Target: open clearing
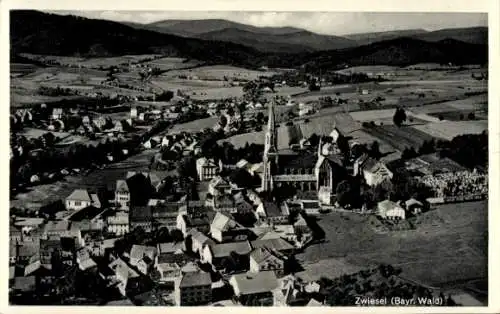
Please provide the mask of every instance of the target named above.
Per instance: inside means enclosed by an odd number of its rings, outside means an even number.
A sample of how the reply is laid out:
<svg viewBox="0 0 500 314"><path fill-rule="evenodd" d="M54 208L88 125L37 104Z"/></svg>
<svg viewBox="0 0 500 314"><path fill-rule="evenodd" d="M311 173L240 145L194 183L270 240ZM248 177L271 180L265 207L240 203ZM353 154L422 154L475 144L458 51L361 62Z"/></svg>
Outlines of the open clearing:
<svg viewBox="0 0 500 314"><path fill-rule="evenodd" d="M412 127L424 133L426 133L431 136L445 139L450 140L459 135L468 134L479 134L488 129L488 120L476 120L474 121L442 121L433 123L429 123L424 125L416 125Z"/></svg>
<svg viewBox="0 0 500 314"><path fill-rule="evenodd" d="M61 180L54 183L38 185L23 193L21 193L10 199L10 207L15 207L31 209L35 209L61 199L65 199L73 190L82 188L93 189L104 187L111 189L115 189L116 180L123 179L126 175L127 171L149 171L148 167L151 159L158 150L146 150L123 161L110 165L103 169L93 171L87 175L70 175ZM153 171L151 172L161 176L167 172Z"/></svg>
<svg viewBox="0 0 500 314"><path fill-rule="evenodd" d="M54 56L46 55L24 54L20 54L29 59L38 61L46 63L48 62L55 61L59 63L64 66L70 66L96 68L101 67L117 66L122 64L135 63L140 62L147 59L155 57L155 55L126 55L118 57L100 58L82 58L76 57Z"/></svg>
<svg viewBox="0 0 500 314"><path fill-rule="evenodd" d="M158 68L162 70L169 70L182 69L196 66L201 64L202 62L201 61L193 60L189 60L182 58L167 57L165 58L158 59L151 61L145 62L145 64L149 66L154 68Z"/></svg>
<svg viewBox="0 0 500 314"><path fill-rule="evenodd" d="M369 225L367 216L345 213L332 213L321 216L320 225L326 233L326 242L312 245L299 255L298 259L308 264L331 259L341 259L337 265L346 264L344 272L350 272L357 267L370 267L374 264L387 263L402 267L404 277L433 286L443 285L453 281L475 279L487 276L487 201L442 205L418 218L416 224L418 229L398 232L377 233Z"/></svg>
<svg viewBox="0 0 500 314"><path fill-rule="evenodd" d="M245 133L232 136L226 139L220 140L218 142L219 144L225 142L232 144L235 148L239 148L244 147L246 143L251 144L256 144L263 145L264 143L264 136L265 132L263 131L259 131L261 132L257 132Z"/></svg>
<svg viewBox="0 0 500 314"><path fill-rule="evenodd" d="M180 124L175 124L171 129L172 132L197 132L201 131L206 128L213 128L219 119L216 117L210 117L208 118L200 119Z"/></svg>
<svg viewBox="0 0 500 314"><path fill-rule="evenodd" d="M195 76L199 79L206 80L219 80L224 81L225 79L230 80L237 80L246 81L255 80L262 76L272 76L277 72L266 72L253 70L242 68L226 65L215 65L213 66L203 66L192 69L186 70L171 71L165 74L165 76L172 77L178 76L180 75Z"/></svg>
<svg viewBox="0 0 500 314"><path fill-rule="evenodd" d="M445 120L452 121L456 121L469 120L467 115L474 112L470 110L453 110L455 111L450 111L428 114L430 115L437 118L441 117Z"/></svg>
<svg viewBox="0 0 500 314"><path fill-rule="evenodd" d="M382 126L378 126L366 128L362 129L367 133L370 134L375 137L376 137L392 146L397 149L401 151L407 148L412 147L417 149L421 146L424 141L433 139L433 136L425 132L420 131L417 127L424 126L426 125L415 125L414 128L410 126L404 126L398 127L394 125L384 125Z"/></svg>

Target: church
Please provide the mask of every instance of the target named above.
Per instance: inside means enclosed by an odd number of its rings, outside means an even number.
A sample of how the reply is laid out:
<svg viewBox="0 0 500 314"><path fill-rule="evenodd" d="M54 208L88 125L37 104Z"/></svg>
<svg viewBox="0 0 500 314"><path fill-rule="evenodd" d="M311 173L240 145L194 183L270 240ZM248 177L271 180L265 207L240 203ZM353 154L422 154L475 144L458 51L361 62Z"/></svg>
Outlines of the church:
<svg viewBox="0 0 500 314"><path fill-rule="evenodd" d="M299 125L288 125L285 132L278 132L276 126L274 108L274 101L269 106L269 111L267 129L265 135L265 141L263 157L263 168L261 190L267 192L273 191L274 189L284 187L291 187L298 191L316 193L321 190L335 191L336 186L345 171L339 156L331 152L336 144L324 143L320 142L316 153L297 146L296 142L303 144L306 138L292 138L294 134L300 134ZM283 139L279 139L277 135L288 136L288 145L278 145L278 143L283 143ZM330 134L335 142L340 134L334 127L334 131ZM321 136L326 134L317 134ZM300 135L294 137L300 137Z"/></svg>

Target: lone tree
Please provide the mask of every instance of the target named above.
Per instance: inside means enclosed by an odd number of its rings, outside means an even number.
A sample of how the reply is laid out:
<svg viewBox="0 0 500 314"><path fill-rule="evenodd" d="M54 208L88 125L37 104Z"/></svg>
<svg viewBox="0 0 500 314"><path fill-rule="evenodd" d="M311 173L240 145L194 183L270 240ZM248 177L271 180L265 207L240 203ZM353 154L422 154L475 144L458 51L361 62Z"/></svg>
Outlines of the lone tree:
<svg viewBox="0 0 500 314"><path fill-rule="evenodd" d="M354 189L352 183L347 180L343 180L345 181L340 182L337 187L336 190L337 197L337 201L340 206L344 207L348 205L352 205L355 201L355 196L353 192Z"/></svg>
<svg viewBox="0 0 500 314"><path fill-rule="evenodd" d="M374 158L378 159L382 156L381 155L380 149L378 141L374 141L371 145L370 150L370 155Z"/></svg>
<svg viewBox="0 0 500 314"><path fill-rule="evenodd" d="M402 125L403 122L407 120L407 117L405 112L404 109L400 108L397 108L395 113L393 117L393 121L395 125L399 126L398 127Z"/></svg>

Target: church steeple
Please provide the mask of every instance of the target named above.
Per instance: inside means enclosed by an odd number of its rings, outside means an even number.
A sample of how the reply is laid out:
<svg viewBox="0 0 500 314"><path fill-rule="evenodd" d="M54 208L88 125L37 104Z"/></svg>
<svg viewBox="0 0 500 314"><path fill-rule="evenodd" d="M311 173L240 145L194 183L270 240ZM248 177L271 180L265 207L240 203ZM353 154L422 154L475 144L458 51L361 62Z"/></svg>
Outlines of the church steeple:
<svg viewBox="0 0 500 314"><path fill-rule="evenodd" d="M262 190L267 191L272 190L272 180L271 165L270 154L277 152L277 137L275 121L274 104L274 100L269 104L268 115L268 120L267 127L265 135L265 142L263 158L263 167Z"/></svg>
<svg viewBox="0 0 500 314"><path fill-rule="evenodd" d="M277 139L276 128L275 117L274 106L275 100L272 100L270 104L269 103L268 114L268 120L266 134L266 138L265 145L268 146L266 151L275 150L277 149Z"/></svg>

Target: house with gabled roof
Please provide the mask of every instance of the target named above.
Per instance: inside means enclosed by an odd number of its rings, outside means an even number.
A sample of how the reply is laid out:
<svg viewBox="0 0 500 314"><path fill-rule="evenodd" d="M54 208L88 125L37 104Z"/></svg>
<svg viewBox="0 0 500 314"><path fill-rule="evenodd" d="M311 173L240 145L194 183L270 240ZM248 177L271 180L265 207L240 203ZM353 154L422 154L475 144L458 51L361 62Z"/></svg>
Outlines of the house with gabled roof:
<svg viewBox="0 0 500 314"><path fill-rule="evenodd" d="M253 249L262 248L266 248L270 250L275 251L282 253L286 255L292 254L294 250L294 246L282 238L269 238L271 239L267 239L255 240L251 242Z"/></svg>
<svg viewBox="0 0 500 314"><path fill-rule="evenodd" d="M278 278L284 275L285 264L287 257L277 251L269 249L266 247L261 247L254 250L250 253L250 271L254 272L269 271L273 271Z"/></svg>
<svg viewBox="0 0 500 314"><path fill-rule="evenodd" d="M363 177L367 185L371 186L375 186L380 184L385 181L389 181L393 178L393 174L387 167L384 163L373 158L368 156L367 154L364 154L356 160L353 169L355 177L358 175Z"/></svg>
<svg viewBox="0 0 500 314"><path fill-rule="evenodd" d="M231 187L228 181L221 177L221 176L217 175L209 182L208 187L208 192L214 196L216 196L222 194L228 193L231 191Z"/></svg>
<svg viewBox="0 0 500 314"><path fill-rule="evenodd" d="M67 210L79 210L87 207L91 205L92 204L92 200L91 196L87 190L85 189L75 189L65 200L65 206Z"/></svg>
<svg viewBox="0 0 500 314"><path fill-rule="evenodd" d="M228 216L220 212L217 212L210 226L210 234L216 241L220 242L224 242L229 239L233 238L235 233L239 230L246 229L238 223Z"/></svg>
<svg viewBox="0 0 500 314"><path fill-rule="evenodd" d="M128 292L133 289L139 288L140 274L129 266L125 261L120 258L117 258L108 265L114 275L113 278L117 288L123 296L127 296Z"/></svg>
<svg viewBox="0 0 500 314"><path fill-rule="evenodd" d="M148 274L156 259L157 252L156 247L152 246L137 245L133 245L130 252L130 264L138 268L140 272L144 274Z"/></svg>
<svg viewBox="0 0 500 314"><path fill-rule="evenodd" d="M287 223L290 214L286 206L280 206L272 202L265 201L261 203L257 206L256 212L255 210L256 219L261 220L267 221L268 223L275 224L280 224Z"/></svg>
<svg viewBox="0 0 500 314"><path fill-rule="evenodd" d="M273 290L279 286L277 278L273 271L265 271L261 272L250 272L232 275L228 282L232 286L235 296L242 305L250 305L248 301L252 300L252 305L270 306L274 305Z"/></svg>
<svg viewBox="0 0 500 314"><path fill-rule="evenodd" d="M52 112L51 118L54 120L57 120L62 118L63 114L63 109L61 108L54 108Z"/></svg>
<svg viewBox="0 0 500 314"><path fill-rule="evenodd" d="M201 255L203 251L204 246L209 245L214 245L216 241L214 241L201 232L193 228L187 232L186 237L186 244L188 240L189 238L191 242L191 244L189 248L187 244L186 249L190 250L194 253Z"/></svg>
<svg viewBox="0 0 500 314"><path fill-rule="evenodd" d="M208 263L212 265L217 269L222 267L225 260L229 259L234 252L240 256L248 256L252 249L249 241L241 241L239 242L220 243L213 245L206 245L203 250L202 262Z"/></svg>
<svg viewBox="0 0 500 314"><path fill-rule="evenodd" d="M116 184L115 195L115 203L121 207L123 209L128 210L130 205L130 190L129 188L126 180L117 180Z"/></svg>

